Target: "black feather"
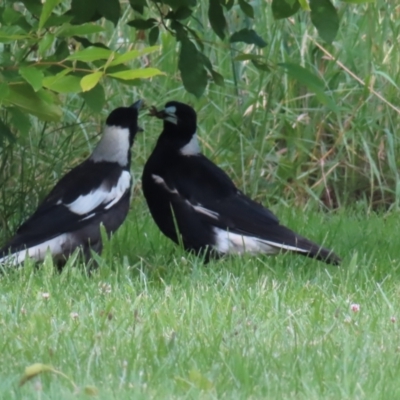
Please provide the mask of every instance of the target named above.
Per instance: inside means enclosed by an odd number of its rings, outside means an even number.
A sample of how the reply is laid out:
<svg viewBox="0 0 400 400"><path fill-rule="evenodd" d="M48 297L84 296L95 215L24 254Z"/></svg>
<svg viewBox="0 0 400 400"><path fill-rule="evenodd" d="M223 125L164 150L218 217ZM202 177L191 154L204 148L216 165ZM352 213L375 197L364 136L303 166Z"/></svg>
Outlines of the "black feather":
<svg viewBox="0 0 400 400"><path fill-rule="evenodd" d="M180 154L179 150L189 141L195 132L194 128L190 136L187 131L178 138L181 127L179 121L185 118L177 102L173 102L179 116L178 126L164 121L164 129L152 154L145 165L142 181L143 190L152 216L162 232L175 242L179 242L176 231L176 224L186 249L199 252L216 246L214 227L236 234L258 238L279 247L286 246L298 248L298 253L319 259L337 265L341 259L330 250L326 249L299 235L279 223L278 218L269 210L251 199L238 190L226 173L201 154L188 156Z"/></svg>

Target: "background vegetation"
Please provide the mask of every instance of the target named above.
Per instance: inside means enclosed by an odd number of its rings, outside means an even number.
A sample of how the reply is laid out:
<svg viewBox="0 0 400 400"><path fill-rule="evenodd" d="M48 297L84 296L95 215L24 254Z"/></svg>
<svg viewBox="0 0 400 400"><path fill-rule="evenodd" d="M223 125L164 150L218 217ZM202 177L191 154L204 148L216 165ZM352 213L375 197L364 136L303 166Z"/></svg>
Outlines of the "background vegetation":
<svg viewBox="0 0 400 400"><path fill-rule="evenodd" d="M208 7L200 1L185 24L199 32L215 76L207 69L207 84L199 98L185 90L179 65L180 46L161 23L158 36L126 24L134 19L160 18L156 4L138 14L124 2L118 25L100 18L101 31L87 36L92 43L101 43L122 55L133 50L145 52L108 70L107 59L89 61L71 85L76 93L63 93L63 87L42 88L47 94L39 99L53 106L56 121L29 112L27 105L2 103L0 157L0 239L7 238L65 172L90 154L109 111L143 97L149 105L161 106L171 98L191 103L199 113L199 134L204 152L228 172L242 190L274 210L285 224L332 248L345 259L340 269L296 256L228 258L205 267L161 236L147 212L139 184L142 168L162 127L159 121L140 115L145 132L138 137L133 150L134 196L130 217L99 258L100 268L88 278L74 257L61 274L55 273L49 259L37 270L30 264L1 276L0 325L2 329L0 375L0 391L4 398L84 398L84 387L94 385L100 398L186 398L389 399L398 397L398 274L400 254L396 240L399 230L399 147L400 5L379 0L374 3L351 5L335 1L341 26L333 43L327 44L310 21L310 12L300 10L288 19L275 20L270 2L251 1L256 18L247 17L237 3L225 15L227 24L223 41L210 29ZM13 41L2 40L1 84L25 79L18 69L4 69L4 59L26 54L28 49ZM18 382L25 367L36 362L50 364L70 377L79 390L63 378L50 373L39 376L19 389ZM145 66L164 72L148 80L122 79L103 74L142 70ZM228 42L233 33L252 28L267 45ZM81 78L101 71L100 86L82 93ZM40 51L55 51L54 47L44 50L43 37L28 55L29 64ZM85 44L70 40L69 55L83 50ZM57 75L64 66L43 71L43 75ZM6 26L2 9L2 29Z"/></svg>

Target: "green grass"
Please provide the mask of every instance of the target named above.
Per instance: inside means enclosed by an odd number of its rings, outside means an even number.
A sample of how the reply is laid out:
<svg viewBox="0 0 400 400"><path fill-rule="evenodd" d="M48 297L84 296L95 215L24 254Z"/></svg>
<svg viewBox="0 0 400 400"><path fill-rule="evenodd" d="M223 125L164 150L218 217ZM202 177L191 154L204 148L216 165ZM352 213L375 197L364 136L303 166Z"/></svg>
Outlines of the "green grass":
<svg viewBox="0 0 400 400"><path fill-rule="evenodd" d="M202 32L213 62L226 79L224 89L211 84L204 97L198 100L185 93L176 70L177 54L175 41L164 33L161 38L162 50L146 61L169 74L137 86L124 86L105 82L107 101L103 114L93 115L76 95L65 98L65 117L61 124L42 124L32 118L33 127L14 144L3 143L0 152L0 244L9 237L65 172L87 156L97 141L103 120L112 109L143 97L149 105L161 106L170 98L192 103L199 115L199 135L205 154L225 169L241 189L270 208L292 229L333 249L345 259L339 268L298 256L226 258L204 266L199 259L188 255L161 235L147 212L140 185L141 171L161 129L161 122L141 115L140 122L146 132L138 136L133 150L134 198L130 215L98 260L100 268L88 276L78 259L72 258L62 273L55 272L50 258L36 269L29 263L19 270L10 270L0 276L0 399L52 399L87 398L83 393L76 394L69 380L47 372L21 387L17 386L25 367L37 362L50 364L68 376L81 389L94 384L101 399L197 398L256 399L395 399L399 397L399 287L400 247L397 240L400 224L399 136L400 116L346 73L337 63L326 59L313 42L319 38L304 14L287 21L274 22L264 2L253 2L257 12L256 30L269 43L263 54L272 71L260 74L250 63L236 63L233 77L231 52L205 27ZM349 6L340 1L341 29L336 42L325 48L390 102L398 106L400 70L400 21L397 3L377 0L376 4ZM281 62L299 62L325 79L328 92L340 109L334 114L276 65ZM136 47L145 46L124 23L133 17L126 14L117 31ZM242 28L249 22L230 17L230 31ZM204 23L207 13L206 7L199 7L198 18ZM251 46L237 47L236 51L257 52ZM349 306L360 303L360 312L352 312ZM117 33L110 39L117 49Z"/></svg>
<svg viewBox="0 0 400 400"><path fill-rule="evenodd" d="M311 212L306 214L281 208L275 209L286 223L317 240L325 240L345 259L341 267L333 267L301 256L283 255L272 257L233 257L203 265L199 259L187 255L160 235L147 215L141 212L143 206L138 198L133 205L139 213L138 221L133 215L105 248L103 265L89 276L72 262L60 273L55 271L49 258L38 270L27 264L23 269L11 271L1 277L0 325L1 329L0 397L6 399L86 398L84 394L76 395L70 383L62 377L46 373L18 388L18 383L26 366L39 362L51 365L70 377L81 390L87 386L95 386L101 399L141 398L336 399L394 399L400 395L397 379L400 370L398 321L394 322L390 318L399 318L400 294L398 286L400 247L390 239L400 230L400 216L392 214L384 218L374 215L367 218L359 212L327 216ZM360 305L360 312L354 312L350 308L353 303Z"/></svg>

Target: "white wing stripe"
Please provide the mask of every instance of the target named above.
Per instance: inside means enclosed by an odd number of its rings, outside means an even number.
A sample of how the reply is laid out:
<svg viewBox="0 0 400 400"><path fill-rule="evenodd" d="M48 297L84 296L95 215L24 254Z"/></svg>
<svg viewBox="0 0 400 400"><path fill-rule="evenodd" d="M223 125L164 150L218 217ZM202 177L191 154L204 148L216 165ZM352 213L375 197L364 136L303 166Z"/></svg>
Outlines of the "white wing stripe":
<svg viewBox="0 0 400 400"><path fill-rule="evenodd" d="M167 185L165 181L162 177L158 175L152 174L152 177L155 182L156 183L160 185L166 190L170 193L173 194L177 194L179 195L178 191L176 189L172 189Z"/></svg>
<svg viewBox="0 0 400 400"><path fill-rule="evenodd" d="M205 215L217 220L219 219L219 214L200 205L193 205L189 202L188 202L194 210Z"/></svg>
<svg viewBox="0 0 400 400"><path fill-rule="evenodd" d="M110 191L106 190L103 185L88 194L79 196L76 200L71 203L64 205L73 213L80 215L84 215L92 211L102 204L106 204L106 209L117 203L130 187L131 177L129 171L123 171L120 176L116 186L112 187Z"/></svg>
<svg viewBox="0 0 400 400"><path fill-rule="evenodd" d="M225 254L240 254L246 252L253 254L261 253L272 254L278 253L281 249L307 253L307 250L294 246L277 243L250 236L243 236L239 234L232 233L214 226L215 242L215 246L218 251Z"/></svg>
<svg viewBox="0 0 400 400"><path fill-rule="evenodd" d="M53 257L63 254L64 249L70 247L71 235L67 234L62 234L58 236L42 243L6 256L1 258L0 259L0 264L10 264L10 266L16 266L24 262L27 256L32 258L37 261L40 261L44 259L47 250L49 250Z"/></svg>

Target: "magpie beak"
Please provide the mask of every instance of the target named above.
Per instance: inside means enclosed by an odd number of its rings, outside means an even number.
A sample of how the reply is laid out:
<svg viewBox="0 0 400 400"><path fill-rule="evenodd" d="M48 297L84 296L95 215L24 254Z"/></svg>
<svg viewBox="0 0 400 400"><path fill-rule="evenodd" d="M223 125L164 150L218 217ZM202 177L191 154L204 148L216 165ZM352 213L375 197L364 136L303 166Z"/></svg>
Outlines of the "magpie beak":
<svg viewBox="0 0 400 400"><path fill-rule="evenodd" d="M138 130L137 125L138 111L143 101L138 101L130 107L120 107L112 111L107 118L102 137L89 158L68 172L56 185L35 211L18 229L16 233L0 251L0 264L15 265L21 264L28 256L37 261L42 261L48 251L58 264L62 265L68 256L77 249L81 249L87 261L92 257L92 251L100 253L102 249L102 238L100 226L104 227L106 233L110 235L118 229L125 219L129 210L132 181L130 170L131 147Z"/></svg>
<svg viewBox="0 0 400 400"><path fill-rule="evenodd" d="M153 116L159 119L161 119L172 123L176 125L178 124L178 118L175 112L177 112L176 111L175 107L167 107L163 109L158 111L153 105L150 109L150 116Z"/></svg>
<svg viewBox="0 0 400 400"><path fill-rule="evenodd" d="M278 219L271 211L254 201L239 190L225 172L202 154L196 136L197 115L193 108L186 104L170 100L160 112L153 107L150 114L164 120L163 130L151 155L145 165L142 178L142 189L152 216L161 231L174 242L183 244L186 250L203 254L206 259L227 254L240 254L245 252L253 254L276 254L280 252L292 252L333 264L338 264L341 260L332 250L325 248L298 234L281 224Z"/></svg>
<svg viewBox="0 0 400 400"><path fill-rule="evenodd" d="M137 101L130 106L129 107L137 110L138 112L144 105L144 101L140 99L140 100ZM142 127L138 126L137 127L137 132L142 132L144 131Z"/></svg>

